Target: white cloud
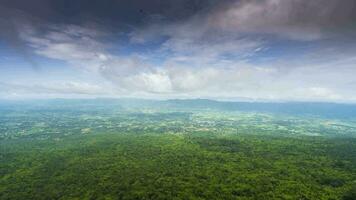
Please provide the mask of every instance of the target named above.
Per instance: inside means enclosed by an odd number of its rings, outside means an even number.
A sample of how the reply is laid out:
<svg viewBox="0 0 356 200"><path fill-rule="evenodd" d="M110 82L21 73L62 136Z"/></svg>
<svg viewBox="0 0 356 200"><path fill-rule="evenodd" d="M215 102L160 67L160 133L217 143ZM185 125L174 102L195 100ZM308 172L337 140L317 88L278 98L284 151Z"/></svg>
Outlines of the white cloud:
<svg viewBox="0 0 356 200"><path fill-rule="evenodd" d="M31 46L36 54L50 58L55 59L63 60L73 65L91 70L96 70L100 66L102 62L107 60L108 56L105 50L107 48L105 44L98 41L101 34L96 32L97 31L71 25L70 26L50 27L50 30L44 34L40 34L37 30L30 28L24 28L24 30L21 34L21 38Z"/></svg>
<svg viewBox="0 0 356 200"><path fill-rule="evenodd" d="M84 70L88 70L96 76L101 76L110 82L110 86L103 84L95 84L79 82L43 83L26 86L11 85L15 93L27 93L110 95L116 96L129 95L140 97L146 96L153 97L187 97L226 98L237 97L251 99L326 101L356 100L355 76L356 70L354 57L350 56L354 49L350 50L348 54L338 52L340 48L333 49L329 52L321 51L308 52L304 55L298 55L294 58L290 59L281 58L278 62L271 62L260 64L251 64L254 55L261 53L268 47L265 41L260 36L246 36L246 33L271 34L290 39L303 40L313 40L320 39L325 36L321 18L313 19L310 26L297 20L299 14L292 11L293 6L300 6L297 0L267 0L259 1L241 1L231 4L229 8L218 9L210 14L197 15L190 19L176 23L166 24L154 24L131 33L131 42L143 45L148 42L162 37L166 38L160 45L158 49L148 53L124 55L117 55L109 51L109 45L101 40L104 34L91 29L75 26L52 27L43 34L38 34L37 30L27 29L22 33L22 37L37 54L46 57L65 61L71 65ZM159 63L151 61L158 57L161 59ZM327 9L321 12L332 12ZM328 14L322 13L320 17Z"/></svg>
<svg viewBox="0 0 356 200"><path fill-rule="evenodd" d="M90 83L85 82L67 81L53 81L51 82L43 82L25 83L21 82L7 83L0 83L1 93L5 96L9 94L14 94L17 96L21 96L32 95L36 94L41 96L64 95L105 95L110 94L110 89L106 87L105 88L101 85Z"/></svg>

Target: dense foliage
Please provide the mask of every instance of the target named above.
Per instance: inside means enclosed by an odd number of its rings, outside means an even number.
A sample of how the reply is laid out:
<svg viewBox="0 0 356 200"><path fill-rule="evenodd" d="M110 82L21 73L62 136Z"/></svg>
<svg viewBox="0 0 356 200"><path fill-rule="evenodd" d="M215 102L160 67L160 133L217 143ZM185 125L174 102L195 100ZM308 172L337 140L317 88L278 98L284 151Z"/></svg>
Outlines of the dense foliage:
<svg viewBox="0 0 356 200"><path fill-rule="evenodd" d="M72 109L37 109L31 110L3 110L0 119L1 127L0 156L0 199L181 199L338 199L349 200L356 199L356 143L354 121L273 115L262 113L230 113L205 111L183 112L155 112L151 110L93 109L88 110Z"/></svg>

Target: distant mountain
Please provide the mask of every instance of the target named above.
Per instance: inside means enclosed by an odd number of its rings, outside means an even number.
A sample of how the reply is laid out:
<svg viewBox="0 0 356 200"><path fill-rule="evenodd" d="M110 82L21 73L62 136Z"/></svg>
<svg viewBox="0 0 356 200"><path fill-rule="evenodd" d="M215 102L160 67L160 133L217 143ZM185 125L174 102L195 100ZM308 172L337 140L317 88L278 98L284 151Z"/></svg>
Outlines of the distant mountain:
<svg viewBox="0 0 356 200"><path fill-rule="evenodd" d="M134 99L125 98L121 99L106 99L65 99L14 101L0 101L0 110L19 109L39 109L41 108L58 110L63 109L79 109L84 110L89 108L94 109L134 109L149 108L157 110L169 110L182 111L205 110L228 111L261 112L280 114L301 115L315 115L320 117L333 118L356 118L356 104L323 103L311 102L232 102L218 101L206 99L182 99L160 100Z"/></svg>
<svg viewBox="0 0 356 200"><path fill-rule="evenodd" d="M311 115L316 115L331 118L356 118L356 104L345 104L317 102L280 102L276 103L272 102L229 102L217 101L206 99L191 99L181 100L175 99L165 101L170 107L181 108L204 109L214 109L226 111L235 111L258 112L264 112L284 114Z"/></svg>

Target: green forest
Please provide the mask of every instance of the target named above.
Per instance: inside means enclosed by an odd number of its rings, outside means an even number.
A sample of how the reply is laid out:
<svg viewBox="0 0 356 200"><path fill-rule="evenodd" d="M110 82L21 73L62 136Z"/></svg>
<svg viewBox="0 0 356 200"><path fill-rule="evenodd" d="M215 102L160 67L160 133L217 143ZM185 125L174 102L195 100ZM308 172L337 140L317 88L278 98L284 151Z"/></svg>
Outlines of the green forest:
<svg viewBox="0 0 356 200"><path fill-rule="evenodd" d="M54 108L52 104L41 106L26 106L16 109L6 106L0 110L0 200L27 199L154 199L289 199L356 200L356 122L354 118L333 119L321 116L249 111L239 112L219 109L165 107L158 109L154 105L126 106L103 106L65 107L56 101L58 108Z"/></svg>

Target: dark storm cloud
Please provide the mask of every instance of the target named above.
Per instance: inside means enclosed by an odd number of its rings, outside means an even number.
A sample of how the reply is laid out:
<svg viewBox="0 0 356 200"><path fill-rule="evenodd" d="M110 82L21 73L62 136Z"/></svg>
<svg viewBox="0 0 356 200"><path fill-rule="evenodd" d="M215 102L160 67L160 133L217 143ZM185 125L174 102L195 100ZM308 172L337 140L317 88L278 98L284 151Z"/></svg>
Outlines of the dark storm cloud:
<svg viewBox="0 0 356 200"><path fill-rule="evenodd" d="M95 28L116 33L129 31L133 29L139 29L155 23L173 24L188 21L198 15L202 24L208 23L218 29L264 33L282 34L286 33L293 36L309 32L311 39L316 38L323 31L353 35L356 27L356 0L235 0L111 0L33 0L29 1L17 0L1 0L0 5L0 33L2 37L16 44L16 37L23 24L29 24L44 32L48 25L64 25L68 24Z"/></svg>
<svg viewBox="0 0 356 200"><path fill-rule="evenodd" d="M21 30L20 29L19 24L23 24L23 15L22 11L9 9L0 5L0 41L4 42L8 46L12 48L17 51L21 56L22 54L23 59L29 63L34 70L39 70L40 68L38 64L33 60L31 53L19 36Z"/></svg>
<svg viewBox="0 0 356 200"><path fill-rule="evenodd" d="M46 34L53 25L58 26L74 25L92 29L98 31L106 32L114 34L119 33L123 33L155 21L166 21L170 22L187 19L196 13L208 8L215 4L216 1L192 0L153 0L149 1L135 0L75 0L33 0L29 1L17 0L2 0L0 3L0 39L10 47L15 49L26 60L35 68L39 68L31 57L31 53L26 44L20 36L24 29L30 28L36 31L36 35Z"/></svg>
<svg viewBox="0 0 356 200"><path fill-rule="evenodd" d="M356 20L356 0L265 0L242 0L222 5L220 8L214 10L210 16L210 23L216 27L233 31L249 33L258 33L262 34L267 33L282 36L286 36L293 39L303 39L308 40L319 39L325 35L332 36L338 35L343 37L348 36L355 36Z"/></svg>
<svg viewBox="0 0 356 200"><path fill-rule="evenodd" d="M184 19L188 18L201 10L205 9L214 5L218 1L196 0L152 0L148 1L138 0L76 0L33 0L29 1L15 0L3 0L0 4L4 7L10 10L19 10L28 15L48 23L56 23L76 24L85 23L91 20L106 23L106 25L119 26L130 26L139 25L147 22L151 17L160 16L162 19L171 21Z"/></svg>

